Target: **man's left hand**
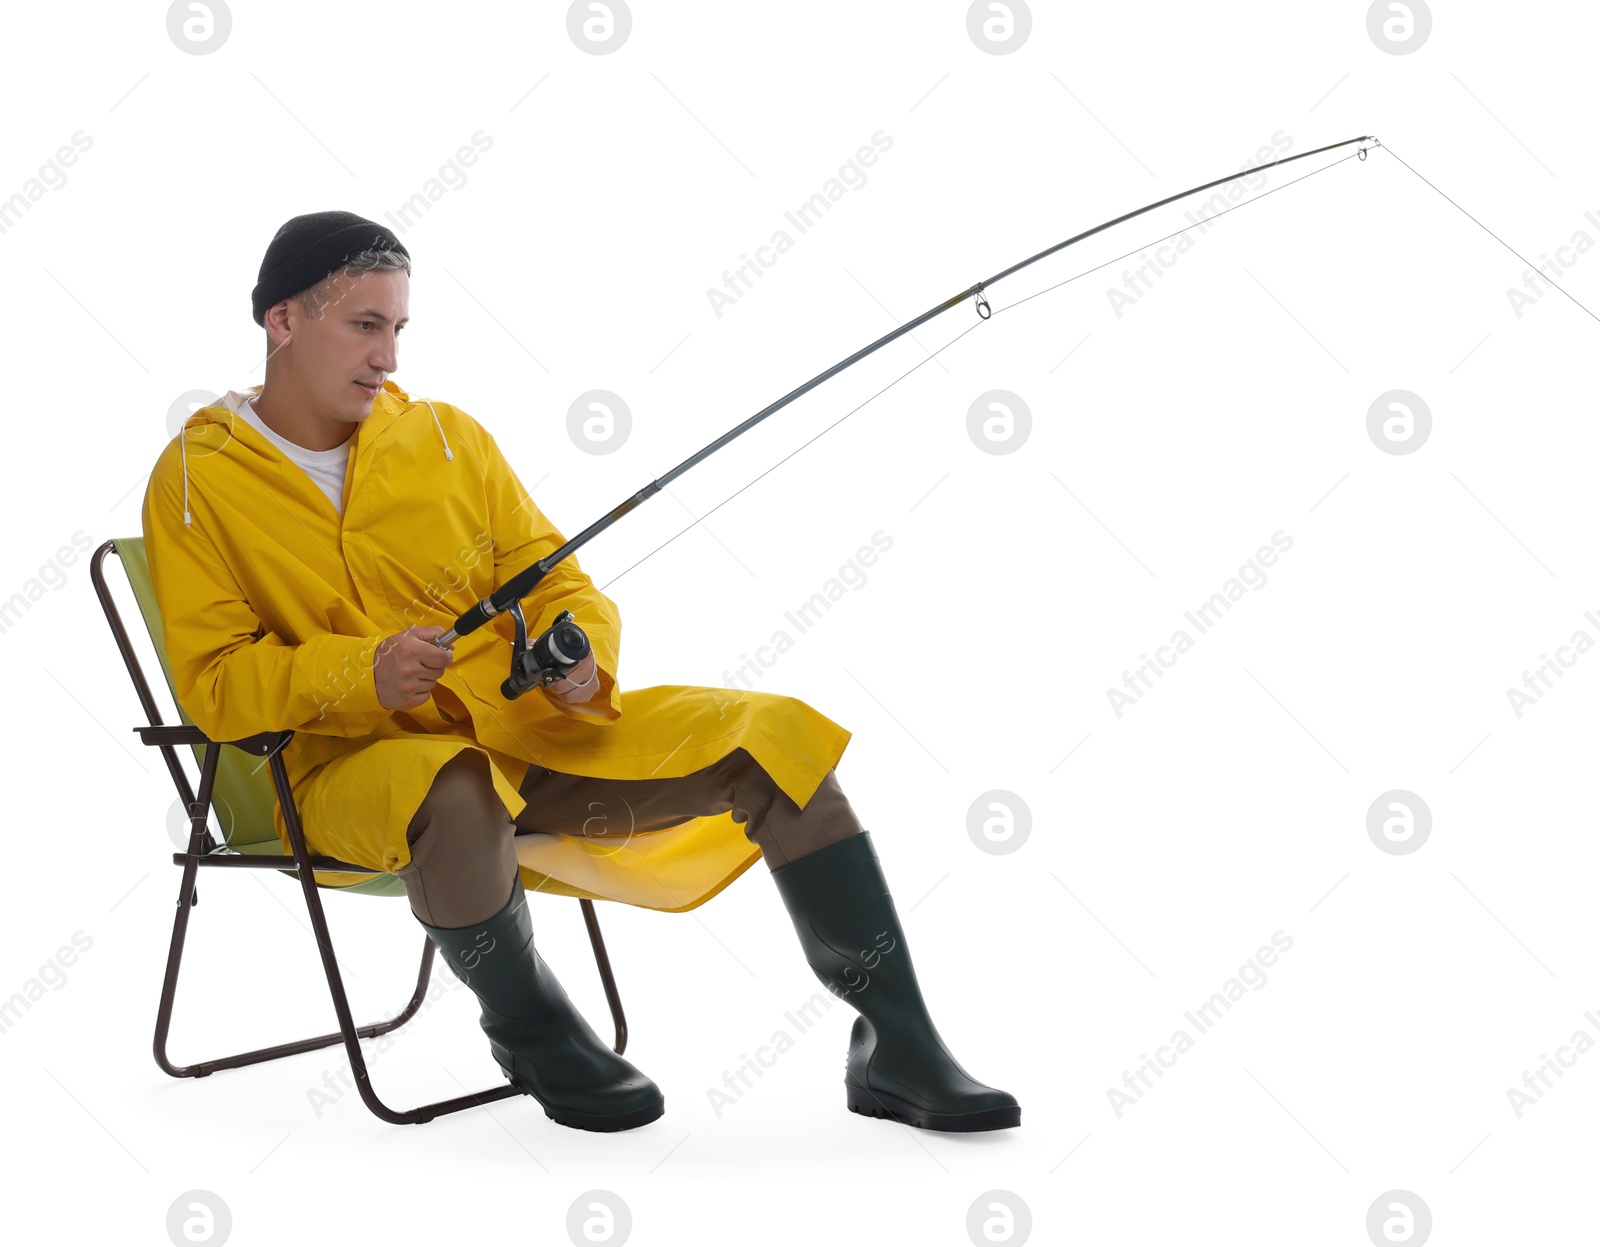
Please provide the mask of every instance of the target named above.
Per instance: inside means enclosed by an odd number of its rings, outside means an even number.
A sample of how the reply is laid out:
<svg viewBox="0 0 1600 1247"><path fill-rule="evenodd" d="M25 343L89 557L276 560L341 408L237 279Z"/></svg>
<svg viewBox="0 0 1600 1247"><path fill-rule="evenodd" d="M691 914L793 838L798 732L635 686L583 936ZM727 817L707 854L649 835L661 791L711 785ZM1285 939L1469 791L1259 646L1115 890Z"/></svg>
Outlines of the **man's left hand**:
<svg viewBox="0 0 1600 1247"><path fill-rule="evenodd" d="M544 687L547 695L569 704L582 704L590 700L599 692L600 684L596 662L592 651L565 676Z"/></svg>

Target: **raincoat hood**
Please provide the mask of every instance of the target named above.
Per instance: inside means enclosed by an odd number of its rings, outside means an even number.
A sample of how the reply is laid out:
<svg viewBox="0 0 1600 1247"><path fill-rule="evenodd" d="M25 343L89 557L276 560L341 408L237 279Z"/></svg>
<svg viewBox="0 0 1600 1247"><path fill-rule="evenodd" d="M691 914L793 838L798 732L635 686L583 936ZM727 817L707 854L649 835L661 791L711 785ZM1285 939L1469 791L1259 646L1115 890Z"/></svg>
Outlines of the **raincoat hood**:
<svg viewBox="0 0 1600 1247"><path fill-rule="evenodd" d="M258 397L264 388L259 384L245 391L231 390L217 403L195 411L186 422L183 432L195 427L194 422L197 416L208 422L222 425L230 438L237 427L244 427L257 434L257 441L266 441L239 414L242 406ZM193 525L189 502L188 439L180 434L179 441L184 483L183 515L185 527ZM364 427L377 414L379 402L387 395L400 402L409 403L413 400L391 380L386 380L374 402L373 411L359 424ZM454 456L437 413L429 399L417 400L427 406L435 424L446 460L453 460ZM353 436L359 444L360 428Z"/></svg>

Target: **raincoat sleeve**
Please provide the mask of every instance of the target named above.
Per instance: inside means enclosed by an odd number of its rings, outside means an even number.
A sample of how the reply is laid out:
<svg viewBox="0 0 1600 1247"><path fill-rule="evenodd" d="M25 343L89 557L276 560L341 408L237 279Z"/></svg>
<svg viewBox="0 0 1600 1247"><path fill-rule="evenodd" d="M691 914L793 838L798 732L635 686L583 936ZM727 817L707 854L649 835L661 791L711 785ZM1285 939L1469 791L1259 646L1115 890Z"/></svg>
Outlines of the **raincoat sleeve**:
<svg viewBox="0 0 1600 1247"><path fill-rule="evenodd" d="M373 665L376 647L383 638L323 633L293 645L266 629L243 596L228 566L196 515L194 525L184 525L181 491L158 467L143 502L142 517L146 553L163 627L165 649L177 701L193 723L215 741L236 740L265 731L294 730L333 736L370 735L390 714L377 698Z"/></svg>
<svg viewBox="0 0 1600 1247"><path fill-rule="evenodd" d="M609 723L621 718L621 694L616 682L621 630L620 614L612 600L599 590L579 566L576 555L567 556L522 602L531 640L549 628L560 611L568 609L590 640L601 685L589 701L577 704L546 696L549 703L568 715L589 722ZM494 586L496 590L567 540L534 503L491 436L485 429L485 476L494 548Z"/></svg>

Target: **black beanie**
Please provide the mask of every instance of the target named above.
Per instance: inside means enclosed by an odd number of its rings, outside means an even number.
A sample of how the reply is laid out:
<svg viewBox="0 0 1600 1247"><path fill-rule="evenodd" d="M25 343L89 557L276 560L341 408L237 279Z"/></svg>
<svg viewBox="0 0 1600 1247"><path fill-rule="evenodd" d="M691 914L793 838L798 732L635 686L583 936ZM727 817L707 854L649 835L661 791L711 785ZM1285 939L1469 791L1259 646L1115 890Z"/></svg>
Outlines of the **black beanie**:
<svg viewBox="0 0 1600 1247"><path fill-rule="evenodd" d="M409 257L409 252L386 227L347 211L332 210L296 216L280 227L266 250L252 295L253 319L263 328L266 309L315 285L343 268L353 257L366 250L392 250Z"/></svg>

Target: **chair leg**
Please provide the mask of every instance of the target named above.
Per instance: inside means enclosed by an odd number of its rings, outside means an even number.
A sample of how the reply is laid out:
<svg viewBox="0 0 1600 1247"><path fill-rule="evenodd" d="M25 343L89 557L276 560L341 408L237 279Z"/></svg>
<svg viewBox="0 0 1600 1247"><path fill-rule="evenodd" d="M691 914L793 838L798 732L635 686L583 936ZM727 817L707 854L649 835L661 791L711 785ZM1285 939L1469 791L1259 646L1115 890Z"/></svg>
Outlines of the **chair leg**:
<svg viewBox="0 0 1600 1247"><path fill-rule="evenodd" d="M613 1048L618 1055L623 1054L628 1036L627 1025L620 997L601 933L593 902L586 898L579 898L589 936L615 1027L616 1037Z"/></svg>
<svg viewBox="0 0 1600 1247"><path fill-rule="evenodd" d="M153 1048L157 1064L173 1077L203 1077L220 1069L233 1068L327 1047L344 1039L342 1031L185 1066L173 1065L166 1051L179 972L191 908L197 903L196 880L199 856L211 846L206 824L221 746L213 743L206 748L197 797L190 803L191 829L160 1002ZM385 1022L358 1028L356 1034L362 1037L378 1036L402 1026L416 1013L424 997L430 973L433 950L431 941L426 940L417 986L410 1001L399 1015Z"/></svg>
<svg viewBox="0 0 1600 1247"><path fill-rule="evenodd" d="M274 752L269 761L297 866L298 874L350 1063L362 1101L378 1118L396 1124L421 1124L438 1116L521 1094L515 1086L508 1084L403 1111L391 1109L379 1097L372 1086L332 946L303 831L292 797L286 769L280 753Z"/></svg>
<svg viewBox="0 0 1600 1247"><path fill-rule="evenodd" d="M345 1035L340 1031L187 1065L175 1065L168 1056L167 1046L177 983L193 894L190 866L186 865L183 885L180 892L166 971L163 982L153 1047L155 1059L162 1070L174 1077L204 1077L218 1070L235 1068L329 1047L342 1041ZM386 1021L357 1027L356 1034L362 1038L374 1038L396 1030L414 1017L423 1002L430 979L434 948L426 936L415 991L400 1013Z"/></svg>

